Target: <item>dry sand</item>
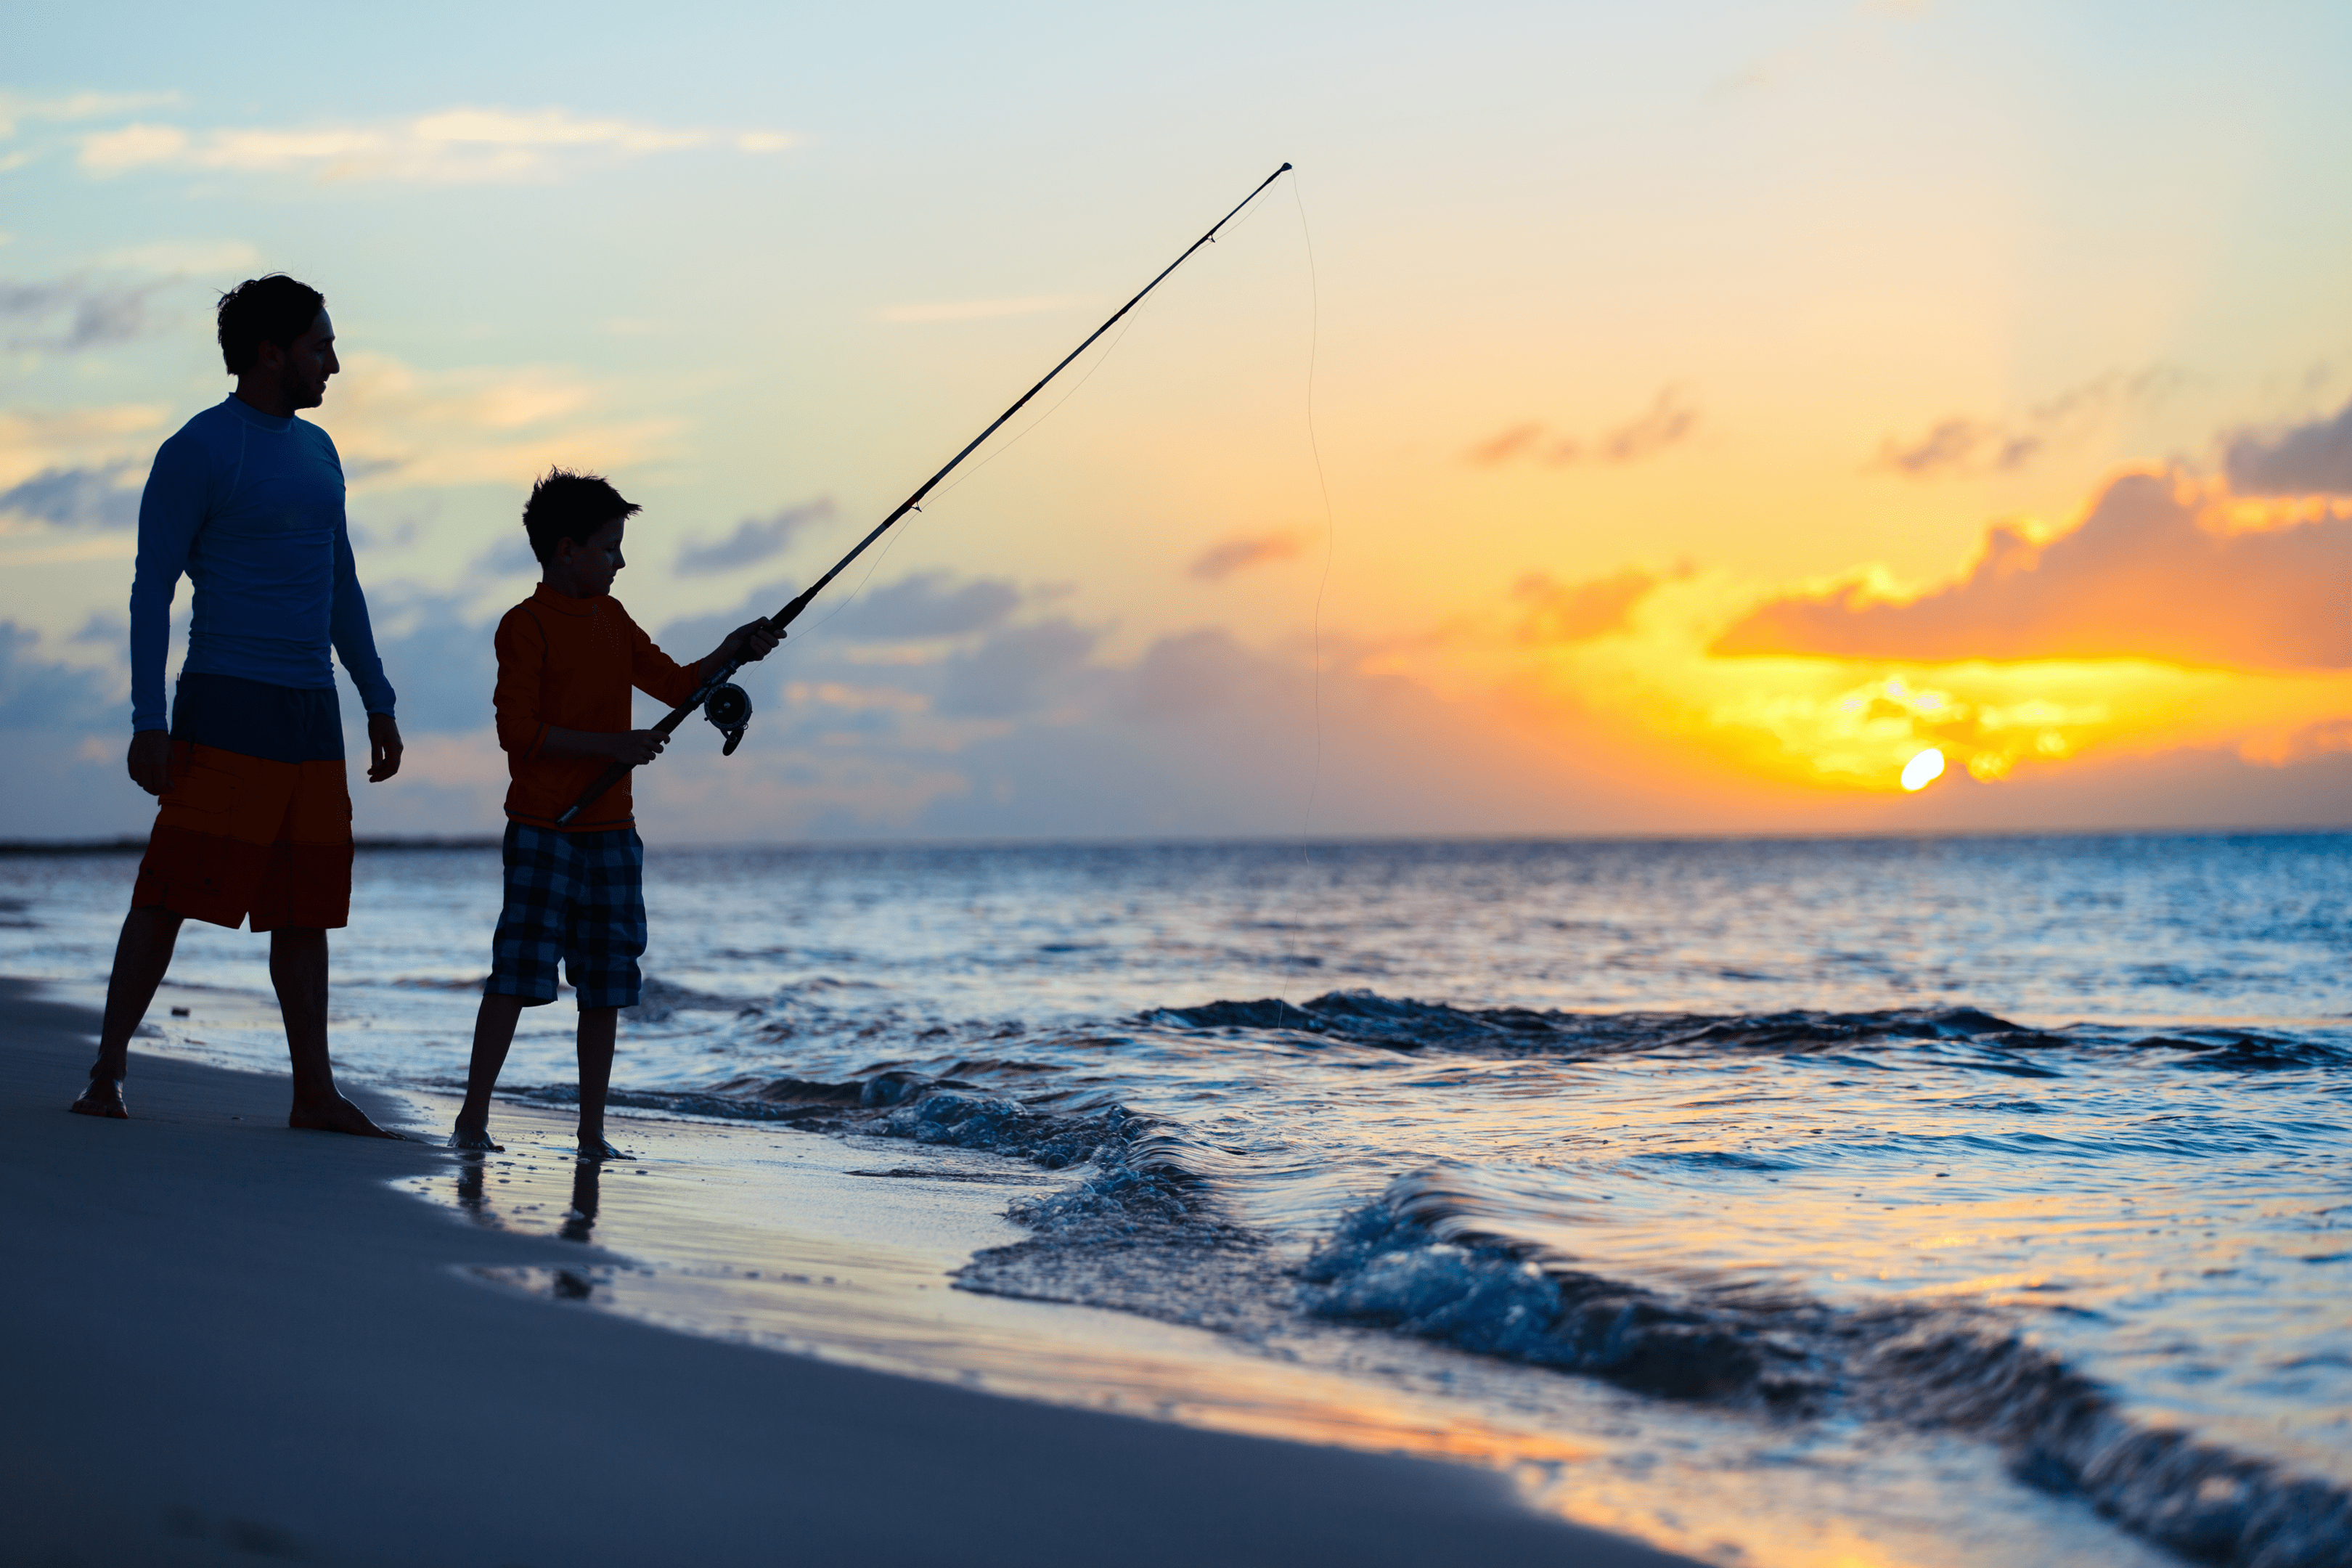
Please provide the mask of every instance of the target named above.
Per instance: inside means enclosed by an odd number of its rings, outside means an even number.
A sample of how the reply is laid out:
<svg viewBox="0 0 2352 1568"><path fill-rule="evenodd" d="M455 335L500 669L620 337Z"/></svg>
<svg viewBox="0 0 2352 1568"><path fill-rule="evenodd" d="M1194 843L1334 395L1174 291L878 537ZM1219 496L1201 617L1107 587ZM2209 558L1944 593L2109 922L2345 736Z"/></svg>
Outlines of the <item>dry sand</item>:
<svg viewBox="0 0 2352 1568"><path fill-rule="evenodd" d="M347 1564L1005 1563L1094 1557L1122 1563L1551 1564L1661 1568L1685 1561L1529 1513L1492 1471L1209 1432L1008 1398L698 1338L481 1287L459 1268L578 1267L583 1250L563 1241L459 1226L390 1184L447 1167L441 1150L285 1130L285 1081L134 1053L128 1124L63 1115L92 1050L95 1016L0 980L0 1191L9 1275L0 1524L9 1563L248 1563L258 1558ZM405 1108L360 1094L373 1113L398 1121Z"/></svg>

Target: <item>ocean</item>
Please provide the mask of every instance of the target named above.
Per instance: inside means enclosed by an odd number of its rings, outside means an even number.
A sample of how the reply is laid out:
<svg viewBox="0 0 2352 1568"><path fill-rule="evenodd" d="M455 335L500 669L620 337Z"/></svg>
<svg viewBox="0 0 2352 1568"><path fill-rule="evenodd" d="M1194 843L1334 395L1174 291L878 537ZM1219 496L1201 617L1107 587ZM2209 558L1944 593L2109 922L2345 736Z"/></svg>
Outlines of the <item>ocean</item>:
<svg viewBox="0 0 2352 1568"><path fill-rule="evenodd" d="M1518 1434L1554 1504L1725 1563L2352 1562L2352 836L2148 836L1989 838L1054 846L649 851L647 995L624 1024L614 1104L631 1114L742 1124L1029 1173L1003 1207L1018 1236L961 1267L962 1291L1087 1306L1208 1333L1385 1400ZM437 1091L459 1083L499 893L496 850L363 850L351 926L334 942L334 1053L345 1076ZM103 982L134 861L93 855L8 858L0 970L88 994ZM172 976L186 1018L158 1005L142 1046L239 1066L282 1067L259 939L189 924ZM503 1086L559 1107L572 1079L569 1005L528 1012ZM1536 1465L1548 1443L1595 1461Z"/></svg>

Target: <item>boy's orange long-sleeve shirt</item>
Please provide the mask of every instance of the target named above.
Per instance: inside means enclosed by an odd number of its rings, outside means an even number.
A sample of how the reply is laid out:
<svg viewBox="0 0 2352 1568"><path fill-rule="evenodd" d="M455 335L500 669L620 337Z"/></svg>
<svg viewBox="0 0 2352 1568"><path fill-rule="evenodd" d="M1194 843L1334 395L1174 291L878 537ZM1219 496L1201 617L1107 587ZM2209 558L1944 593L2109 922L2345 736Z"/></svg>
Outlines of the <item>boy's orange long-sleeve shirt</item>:
<svg viewBox="0 0 2352 1568"><path fill-rule="evenodd" d="M499 667L494 700L498 738L509 758L511 781L505 811L511 820L548 828L609 765L604 758L546 757L540 753L550 726L599 733L632 730L632 686L672 707L688 699L698 682L698 665L682 667L663 653L611 595L573 599L543 584L503 617L494 637ZM562 829L571 832L610 830L633 824L633 795L626 776Z"/></svg>

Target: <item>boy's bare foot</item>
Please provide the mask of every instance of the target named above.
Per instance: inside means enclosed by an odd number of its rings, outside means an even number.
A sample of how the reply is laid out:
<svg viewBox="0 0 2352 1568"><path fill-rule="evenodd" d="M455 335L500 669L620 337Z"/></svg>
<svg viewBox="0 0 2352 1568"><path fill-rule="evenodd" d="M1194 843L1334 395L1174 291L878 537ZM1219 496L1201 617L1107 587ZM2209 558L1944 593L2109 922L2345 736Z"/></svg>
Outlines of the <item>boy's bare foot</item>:
<svg viewBox="0 0 2352 1568"><path fill-rule="evenodd" d="M503 1152L503 1146L492 1142L486 1124L478 1127L469 1127L461 1121L455 1124L446 1146L456 1150L482 1152Z"/></svg>
<svg viewBox="0 0 2352 1568"><path fill-rule="evenodd" d="M356 1105L338 1095L331 1100L310 1102L297 1101L290 1110L288 1125L293 1129L327 1131L404 1142L404 1135L377 1127Z"/></svg>
<svg viewBox="0 0 2352 1568"><path fill-rule="evenodd" d="M86 1089L68 1108L72 1113L109 1119L129 1119L121 1079L93 1076Z"/></svg>
<svg viewBox="0 0 2352 1568"><path fill-rule="evenodd" d="M579 1138L578 1152L581 1160L603 1162L630 1159L635 1157L622 1151L600 1135L583 1132Z"/></svg>

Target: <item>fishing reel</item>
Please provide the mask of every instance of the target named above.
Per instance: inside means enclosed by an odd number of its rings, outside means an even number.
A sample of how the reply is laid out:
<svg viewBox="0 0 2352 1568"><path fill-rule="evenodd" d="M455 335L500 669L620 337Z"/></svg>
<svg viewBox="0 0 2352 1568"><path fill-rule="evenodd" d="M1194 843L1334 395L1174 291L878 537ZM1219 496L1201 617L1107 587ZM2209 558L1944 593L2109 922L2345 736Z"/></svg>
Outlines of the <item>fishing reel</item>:
<svg viewBox="0 0 2352 1568"><path fill-rule="evenodd" d="M711 692L704 705L704 716L725 736L722 755L731 755L742 740L753 710L751 701L743 689L730 682L719 686Z"/></svg>

